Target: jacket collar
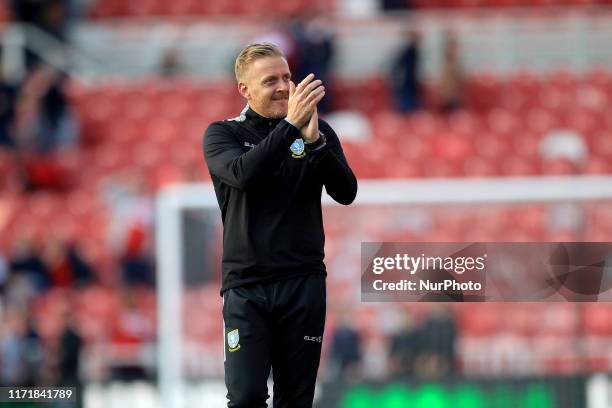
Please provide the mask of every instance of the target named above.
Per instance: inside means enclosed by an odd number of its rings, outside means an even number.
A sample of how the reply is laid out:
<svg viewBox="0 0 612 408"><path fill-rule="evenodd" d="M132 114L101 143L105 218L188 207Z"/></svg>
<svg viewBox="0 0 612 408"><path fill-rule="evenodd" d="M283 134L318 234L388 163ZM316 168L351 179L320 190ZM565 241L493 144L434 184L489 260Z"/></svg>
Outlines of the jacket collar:
<svg viewBox="0 0 612 408"><path fill-rule="evenodd" d="M267 118L260 115L256 112L249 106L247 104L247 108L245 114L247 122L253 126L258 129L270 131L275 128L278 124L283 118L277 119L271 118Z"/></svg>

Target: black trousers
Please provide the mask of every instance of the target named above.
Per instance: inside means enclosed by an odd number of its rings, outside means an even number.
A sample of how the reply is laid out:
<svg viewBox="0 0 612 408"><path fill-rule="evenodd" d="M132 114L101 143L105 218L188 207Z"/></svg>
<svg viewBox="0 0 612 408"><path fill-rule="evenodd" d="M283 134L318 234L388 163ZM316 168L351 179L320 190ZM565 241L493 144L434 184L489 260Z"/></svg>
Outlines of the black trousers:
<svg viewBox="0 0 612 408"><path fill-rule="evenodd" d="M321 275L309 275L276 282L255 284L227 290L224 294L223 312L225 339L224 352L225 380L228 391L229 408L266 408L268 396L267 381L271 368L274 382L273 408L312 408L316 376L319 365L326 312L326 298L325 277Z"/></svg>

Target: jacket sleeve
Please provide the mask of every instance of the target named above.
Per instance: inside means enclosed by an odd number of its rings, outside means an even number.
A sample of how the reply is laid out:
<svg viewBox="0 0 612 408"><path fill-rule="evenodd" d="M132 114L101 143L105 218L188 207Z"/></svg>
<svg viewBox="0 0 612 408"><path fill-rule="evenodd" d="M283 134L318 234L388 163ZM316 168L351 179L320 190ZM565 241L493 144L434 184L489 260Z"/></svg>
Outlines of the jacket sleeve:
<svg viewBox="0 0 612 408"><path fill-rule="evenodd" d="M319 131L324 134L327 142L324 146L310 152L308 156L310 162L314 167L317 173L326 189L327 193L337 202L344 205L349 205L354 201L357 191L357 180L347 161L343 151L338 137L331 127L325 121L319 120Z"/></svg>
<svg viewBox="0 0 612 408"><path fill-rule="evenodd" d="M218 177L222 182L239 189L247 188L248 184L262 169L271 164L280 163L286 154L287 150L296 138L300 137L300 131L284 119L277 126L264 140L245 153L244 148L236 137L230 126L221 122L214 122L206 130L203 142L204 155L211 175Z"/></svg>

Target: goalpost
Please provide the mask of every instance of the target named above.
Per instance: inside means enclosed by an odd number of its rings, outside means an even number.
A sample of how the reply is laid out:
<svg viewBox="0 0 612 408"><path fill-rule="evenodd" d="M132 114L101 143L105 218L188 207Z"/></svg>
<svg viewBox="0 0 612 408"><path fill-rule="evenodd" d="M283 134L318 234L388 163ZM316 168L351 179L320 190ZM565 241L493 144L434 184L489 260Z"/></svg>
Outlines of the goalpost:
<svg viewBox="0 0 612 408"><path fill-rule="evenodd" d="M359 268L352 270L346 259L358 257L361 241L366 239L383 241L389 237L401 237L402 231L408 231L413 236L432 237L422 232L438 229L433 221L438 217L478 217L479 212L502 208L517 209L534 207L545 212L556 206L567 204L581 208L586 207L612 209L612 176L549 176L543 177L521 177L396 180L360 180L357 198L354 204L346 208L338 205L324 193L322 198L327 239L326 250L329 279L345 279L359 286ZM161 403L164 408L188 408L184 362L203 357L187 353L183 337L184 327L182 305L184 300L185 246L183 239L187 225L184 216L186 211L208 212L210 220L217 220L212 229L220 230L220 215L212 184L180 184L169 186L161 191L157 197L156 220L156 248L158 280L158 374ZM329 238L330 233L348 235L341 244ZM196 318L221 320L221 316L202 316L196 314ZM335 273L339 260L343 261L344 271ZM222 367L223 357L220 353L218 367ZM219 329L219 343L223 343L223 335ZM219 264L218 255L210 264ZM210 302L221 302L220 296ZM212 234L210 238L218 239L219 235ZM221 242L213 242L220 248Z"/></svg>

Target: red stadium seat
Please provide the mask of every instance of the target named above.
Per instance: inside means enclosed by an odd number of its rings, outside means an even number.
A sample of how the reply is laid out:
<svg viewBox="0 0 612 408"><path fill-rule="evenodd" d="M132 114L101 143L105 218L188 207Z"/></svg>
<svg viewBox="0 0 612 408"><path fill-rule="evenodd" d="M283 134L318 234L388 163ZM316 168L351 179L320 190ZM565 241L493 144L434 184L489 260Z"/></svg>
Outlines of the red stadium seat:
<svg viewBox="0 0 612 408"><path fill-rule="evenodd" d="M433 137L428 140L431 145L431 150L435 156L449 163L457 164L461 165L469 156L473 149L470 138L455 134L449 133L447 134L439 134Z"/></svg>
<svg viewBox="0 0 612 408"><path fill-rule="evenodd" d="M546 175L575 175L581 172L580 166L566 159L557 159L550 161L546 161L542 163L542 173Z"/></svg>
<svg viewBox="0 0 612 408"><path fill-rule="evenodd" d="M162 15L163 8L161 6L162 0L140 0L136 2L123 2L121 9L121 14L136 17L145 17L158 16Z"/></svg>
<svg viewBox="0 0 612 408"><path fill-rule="evenodd" d="M459 310L458 321L460 334L473 337L488 336L498 333L501 328L502 319L498 318L502 315L503 305L498 303L489 303L485 304L473 304L465 305Z"/></svg>
<svg viewBox="0 0 612 408"><path fill-rule="evenodd" d="M446 178L451 177L458 177L462 175L462 166L449 162L445 160L434 158L432 158L427 160L423 160L421 163L422 172L425 177L442 177Z"/></svg>
<svg viewBox="0 0 612 408"><path fill-rule="evenodd" d="M161 1L161 14L169 16L184 16L192 14L196 14L198 9L197 6L199 2L196 0L176 0L172 1Z"/></svg>
<svg viewBox="0 0 612 408"><path fill-rule="evenodd" d="M601 303L589 303L584 306L582 310L582 317L584 329L587 334L612 337L612 305Z"/></svg>
<svg viewBox="0 0 612 408"><path fill-rule="evenodd" d="M612 133L609 129L605 131L601 131L594 133L590 140L590 150L592 155L596 157L607 158L608 160L612 159Z"/></svg>
<svg viewBox="0 0 612 408"><path fill-rule="evenodd" d="M502 174L509 176L522 176L535 175L539 173L539 165L531 160L528 160L517 157L508 157L502 161L501 166Z"/></svg>
<svg viewBox="0 0 612 408"><path fill-rule="evenodd" d="M584 170L584 173L589 174L608 174L612 173L612 165L609 159L605 158L595 157L589 160Z"/></svg>

